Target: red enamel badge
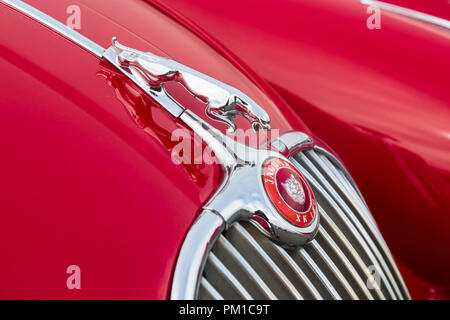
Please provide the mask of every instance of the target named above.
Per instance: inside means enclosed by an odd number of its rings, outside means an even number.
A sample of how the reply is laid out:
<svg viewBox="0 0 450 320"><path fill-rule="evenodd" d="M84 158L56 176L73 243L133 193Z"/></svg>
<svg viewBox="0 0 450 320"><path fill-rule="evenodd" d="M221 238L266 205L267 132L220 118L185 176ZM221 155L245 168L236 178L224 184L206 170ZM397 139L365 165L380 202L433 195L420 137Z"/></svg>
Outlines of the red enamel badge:
<svg viewBox="0 0 450 320"><path fill-rule="evenodd" d="M309 185L306 180L298 170L288 161L278 158L271 158L265 162L263 169L263 181L267 194L274 205L282 215L290 222L299 227L306 227L310 225L314 219L316 212L316 201Z"/></svg>

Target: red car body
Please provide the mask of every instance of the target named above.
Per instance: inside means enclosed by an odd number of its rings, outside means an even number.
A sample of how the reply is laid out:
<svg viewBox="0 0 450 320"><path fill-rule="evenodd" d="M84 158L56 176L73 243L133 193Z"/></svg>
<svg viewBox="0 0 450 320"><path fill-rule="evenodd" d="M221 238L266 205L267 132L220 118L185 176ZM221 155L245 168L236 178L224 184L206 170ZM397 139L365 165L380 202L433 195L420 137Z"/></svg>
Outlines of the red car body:
<svg viewBox="0 0 450 320"><path fill-rule="evenodd" d="M283 132L297 130L318 136L336 151L359 185L399 265L413 298L448 298L450 283L449 233L450 227L450 112L448 107L449 31L390 14L382 15L382 30L367 30L365 6L356 1L307 1L302 3L262 1L246 3L231 1L206 5L201 1L178 1L148 3L140 1L76 1L82 10L81 33L107 48L113 35L128 45L175 59L244 91L267 110L272 119L272 126ZM0 120L1 125L0 248L3 258L0 267L0 298L61 299L165 299L169 297L172 276L180 247L201 206L215 190L221 174L218 165L175 165L171 159L171 151L176 143L170 136L174 129L184 127L122 75L64 38L0 2L0 12L4 30L0 36L1 97ZM62 22L68 18L66 9L74 1L27 0L30 4ZM66 290L67 265L81 266L82 290ZM179 88L173 88L181 100L195 108L195 102Z"/></svg>

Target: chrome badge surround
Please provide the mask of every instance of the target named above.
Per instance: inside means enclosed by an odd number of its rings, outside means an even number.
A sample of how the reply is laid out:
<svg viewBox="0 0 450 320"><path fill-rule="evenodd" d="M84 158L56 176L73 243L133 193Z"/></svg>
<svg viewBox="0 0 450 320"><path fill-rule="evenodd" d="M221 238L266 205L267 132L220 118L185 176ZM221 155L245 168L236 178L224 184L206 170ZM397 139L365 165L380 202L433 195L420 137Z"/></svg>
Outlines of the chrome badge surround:
<svg viewBox="0 0 450 320"><path fill-rule="evenodd" d="M226 150L234 150L235 162L227 164L226 170L227 174L220 188L206 204L203 209L214 213L222 217L226 224L226 228L236 221L245 220L252 220L259 225L261 231L275 242L284 247L296 248L312 240L317 232L319 224L319 216L316 212L310 224L304 227L297 226L287 220L283 215L274 205L265 188L262 173L266 161L273 158L277 158L290 163L289 159L277 151L261 149L257 149L237 143L224 135Z"/></svg>

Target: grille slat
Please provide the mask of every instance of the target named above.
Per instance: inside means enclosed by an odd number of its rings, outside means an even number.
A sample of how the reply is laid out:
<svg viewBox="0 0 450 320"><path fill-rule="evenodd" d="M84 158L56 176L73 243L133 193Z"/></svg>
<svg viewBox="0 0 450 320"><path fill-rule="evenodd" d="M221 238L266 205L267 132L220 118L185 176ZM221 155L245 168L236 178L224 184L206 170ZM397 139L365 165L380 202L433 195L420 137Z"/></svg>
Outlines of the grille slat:
<svg viewBox="0 0 450 320"><path fill-rule="evenodd" d="M277 265L261 247L257 241L253 237L246 229L242 227L240 223L235 223L232 228L252 247L256 254L260 256L266 264L267 267L271 269L274 275L278 278L281 283L294 299L303 299L302 295L299 293L295 287L284 274Z"/></svg>
<svg viewBox="0 0 450 320"><path fill-rule="evenodd" d="M308 264L319 279L321 283L325 286L329 294L331 295L332 299L338 300L342 300L341 296L339 294L328 278L326 276L314 260L306 251L303 247L300 250L296 252L298 255L302 257L307 264Z"/></svg>
<svg viewBox="0 0 450 320"><path fill-rule="evenodd" d="M367 278L366 269L367 271L367 264L363 260L360 254L357 252L348 239L329 217L325 211L320 207L320 212L323 223L321 227L325 230L329 227L329 234L333 235L333 237L338 244L339 242L339 247L346 253L346 257L351 261L352 265L357 267L357 271L361 279ZM382 291L380 290L374 290L379 299L386 299Z"/></svg>
<svg viewBox="0 0 450 320"><path fill-rule="evenodd" d="M234 223L218 238L209 254L200 284L198 297L202 299L240 298L247 299L385 299L410 298L407 289L391 255L365 202L348 173L340 163L323 149L315 148L299 152L290 159L306 178L314 191L321 217L321 224L315 239L303 247L294 251L282 248L264 236L253 223L244 221ZM369 288L368 280L374 265L380 278L380 288Z"/></svg>
<svg viewBox="0 0 450 320"><path fill-rule="evenodd" d="M298 277L300 279L304 282L307 289L310 293L314 299L320 300L324 299L323 298L314 284L309 279L301 268L289 254L285 250L278 246L274 244L273 245L274 249L276 250L288 265Z"/></svg>
<svg viewBox="0 0 450 320"><path fill-rule="evenodd" d="M313 151L306 151L315 158L319 158L319 162L322 161L321 164L325 172L329 173L332 172L334 179L330 177L337 185L337 189L343 196L348 198L350 202L352 202L356 209L355 213L358 214L362 221L369 230L369 234L373 237L374 241L379 247L384 259L387 260L390 270L395 278L395 282L399 284L398 286L401 291L403 296L410 297L399 271L390 251L381 235L375 222L372 216L364 202L361 196L357 195L355 189L350 187L350 181L343 171L334 166L324 153L319 153L317 154ZM349 188L354 192L349 192ZM343 189L347 191L346 193Z"/></svg>
<svg viewBox="0 0 450 320"><path fill-rule="evenodd" d="M345 202L341 196L338 200L339 204L343 206L344 211L350 213L350 217L354 222L357 227L361 230L365 230L371 238L373 242L369 242L370 245L374 244L378 250L374 250L377 256L381 254L383 259L380 259L382 266L385 270L390 281L398 297L402 297L405 292L400 292L400 287L404 285L399 274L399 272L387 246L382 238L380 233L375 223L371 217L370 213L367 207L362 211L355 206L355 210L351 210L345 203ZM335 187L327 190L337 190L346 195L339 186L337 182L338 180L330 176L330 172L312 149L305 152L309 157L317 160L316 164L322 174L323 179L327 179L324 175L328 176L328 181L335 185ZM387 260L389 261L389 265L384 262ZM318 178L322 181L320 175L320 173ZM331 191L334 196L335 194Z"/></svg>
<svg viewBox="0 0 450 320"><path fill-rule="evenodd" d="M311 151L306 152L310 157L314 159L316 163L321 170L322 174L327 177L329 182L335 186L335 189L339 194L343 200L347 199L347 204L355 209L353 212L355 212L355 216L359 218L360 222L368 229L370 235L379 248L385 259L387 259L390 255L382 239L375 223L370 217L370 213L367 209L362 209L348 192L345 192L345 187L343 187L343 181L348 181L345 179L341 180L336 178L336 174L332 171L337 169L329 167L327 163L324 163L320 157Z"/></svg>
<svg viewBox="0 0 450 320"><path fill-rule="evenodd" d="M213 279L222 280L223 284L228 284L230 288L234 291L237 296L242 299L251 300L253 299L251 295L248 292L236 278L220 260L216 257L214 253L210 252L205 270L207 280L208 279ZM208 277L208 262L215 270L216 274L220 276L219 278L213 277ZM230 298L235 298L234 294L230 294ZM216 287L221 287L220 282L221 281L217 281L219 285Z"/></svg>
<svg viewBox="0 0 450 320"><path fill-rule="evenodd" d="M353 188L351 188L345 176L340 174L336 168L329 161L326 157L322 155L318 155L313 152L308 152L308 153L315 163L319 164L323 168L323 172L328 176L328 181L333 185L340 196L346 201L348 205L352 207L359 212L361 212L363 217L370 219L370 222L367 222L375 225L374 221L370 218L370 214L363 209L364 204L361 203L360 197L356 195Z"/></svg>
<svg viewBox="0 0 450 320"><path fill-rule="evenodd" d="M267 285L249 263L245 259L233 245L222 235L221 235L217 241L216 245L220 246L232 257L232 261L236 263L239 267L239 271L242 276L241 278L246 278L245 282L250 283L248 286L250 291L250 287L257 287L252 290L257 292L252 295L259 299L272 299L272 300L277 298Z"/></svg>
<svg viewBox="0 0 450 320"><path fill-rule="evenodd" d="M329 271L335 278L340 285L344 290L350 299L357 299L357 296L347 280L329 256L323 249L317 241L311 241L310 246L316 251L318 255L324 262L324 267L326 266Z"/></svg>
<svg viewBox="0 0 450 320"><path fill-rule="evenodd" d="M360 221L351 210L339 196L327 180L308 158L301 154L301 163L305 165L314 176L315 179L320 182L321 185L325 190L329 198L331 198L335 204L336 210L338 206L342 211L350 220L352 225L359 231L359 234L363 237L364 241L370 248L370 249L375 256L377 261L376 265L380 265L382 269L389 281L388 290L390 291L394 290L395 292L391 292L391 297L396 298L401 296L401 294L389 268L388 268L380 251L367 231L362 225Z"/></svg>
<svg viewBox="0 0 450 320"><path fill-rule="evenodd" d="M341 299L341 298L329 280L319 267L316 262L304 249L296 250L286 250L278 246L268 239L267 238L259 239L261 244L266 247L268 252L272 251L279 253L282 261L288 268L292 268L291 263L303 273L304 278L299 278L306 284L311 283L313 287L308 288L308 293L312 290L316 291L321 297L316 299ZM286 258L290 256L290 260ZM315 298L313 293L313 298Z"/></svg>
<svg viewBox="0 0 450 320"><path fill-rule="evenodd" d="M330 171L334 174L338 184L342 184L344 187L346 191L358 205L358 206L364 210L366 205L364 201L361 197L356 191L351 184L346 175L333 164L326 156L322 154L318 154L320 158ZM371 215L369 213L369 218L374 222Z"/></svg>
<svg viewBox="0 0 450 320"><path fill-rule="evenodd" d="M205 300L224 300L223 298L217 290L216 290L203 276L200 284L200 288L199 297L200 297Z"/></svg>
<svg viewBox="0 0 450 320"><path fill-rule="evenodd" d="M362 279L354 267L332 238L326 231L322 226L319 228L320 238L316 239L319 243L323 238L325 248L329 248L329 251L333 251L335 259L339 261L343 265L342 269L344 269L349 275L350 280L354 287L358 289L367 299L373 300L373 296L372 296L364 283Z"/></svg>
<svg viewBox="0 0 450 320"><path fill-rule="evenodd" d="M310 184L317 193L317 197L323 198L322 206L327 206L330 213L334 213L333 217L333 221L339 223L339 227L344 230L348 237L352 238L351 242L358 247L358 254L361 256L366 256L370 262L366 265L378 265L377 259L365 240L358 230L355 227L333 199L311 175L297 162L295 163L305 176ZM386 277L384 270L380 269L380 275L391 299L395 299L395 295L391 286Z"/></svg>

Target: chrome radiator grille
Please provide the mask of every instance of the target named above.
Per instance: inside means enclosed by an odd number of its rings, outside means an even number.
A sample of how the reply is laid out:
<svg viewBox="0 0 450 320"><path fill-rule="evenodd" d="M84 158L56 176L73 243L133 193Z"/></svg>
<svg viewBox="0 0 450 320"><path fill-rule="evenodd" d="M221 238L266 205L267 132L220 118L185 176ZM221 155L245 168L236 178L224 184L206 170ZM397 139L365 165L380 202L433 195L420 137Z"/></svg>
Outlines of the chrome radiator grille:
<svg viewBox="0 0 450 320"><path fill-rule="evenodd" d="M406 299L410 297L391 255L367 207L347 172L333 156L323 149L316 147L296 154L290 159L304 175L313 189L319 206L321 220L319 232L313 241L296 251L286 250L276 245L258 231L256 226L247 221L237 222L219 236L207 258L200 282L198 299Z"/></svg>

